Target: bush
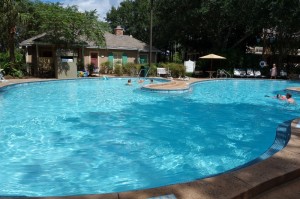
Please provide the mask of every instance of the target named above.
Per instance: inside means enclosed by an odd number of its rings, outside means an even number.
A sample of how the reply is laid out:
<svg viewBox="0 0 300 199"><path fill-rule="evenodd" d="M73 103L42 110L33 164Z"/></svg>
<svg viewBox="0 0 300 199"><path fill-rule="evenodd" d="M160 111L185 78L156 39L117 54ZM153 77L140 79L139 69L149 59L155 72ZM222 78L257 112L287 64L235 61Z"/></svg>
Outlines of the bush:
<svg viewBox="0 0 300 199"><path fill-rule="evenodd" d="M109 61L108 61L101 63L100 72L102 74L110 73L109 72L110 65Z"/></svg>
<svg viewBox="0 0 300 199"><path fill-rule="evenodd" d="M120 76L124 75L123 74L123 72L122 65L118 64L117 63L114 69L114 71L115 75Z"/></svg>
<svg viewBox="0 0 300 199"><path fill-rule="evenodd" d="M6 76L7 75L14 77L22 78L23 76L27 74L27 72L26 70L28 66L24 61L23 58L23 56L20 51L16 50L15 55L16 60L14 63L9 61L9 54L7 53L0 53L0 68L1 68L5 71L3 72Z"/></svg>
<svg viewBox="0 0 300 199"><path fill-rule="evenodd" d="M187 73L186 72L185 76L192 77L193 77L193 73L191 72Z"/></svg>
<svg viewBox="0 0 300 199"><path fill-rule="evenodd" d="M82 60L80 58L77 63L77 71L84 71L84 64Z"/></svg>
<svg viewBox="0 0 300 199"><path fill-rule="evenodd" d="M95 67L96 66L92 63L87 65L88 69L89 75L92 75Z"/></svg>
<svg viewBox="0 0 300 199"><path fill-rule="evenodd" d="M134 75L138 74L139 71L141 66L140 64L137 64L130 62L128 64L127 62L124 66L123 64L123 71L124 73L129 75L130 76L136 76Z"/></svg>
<svg viewBox="0 0 300 199"><path fill-rule="evenodd" d="M185 68L183 64L173 63L163 63L159 64L159 67L162 67L167 69L170 70L171 70L171 74L173 78L174 77L185 76Z"/></svg>
<svg viewBox="0 0 300 199"><path fill-rule="evenodd" d="M150 76L156 76L157 74L157 66L155 64L151 64L151 67L149 68L147 76L149 77Z"/></svg>

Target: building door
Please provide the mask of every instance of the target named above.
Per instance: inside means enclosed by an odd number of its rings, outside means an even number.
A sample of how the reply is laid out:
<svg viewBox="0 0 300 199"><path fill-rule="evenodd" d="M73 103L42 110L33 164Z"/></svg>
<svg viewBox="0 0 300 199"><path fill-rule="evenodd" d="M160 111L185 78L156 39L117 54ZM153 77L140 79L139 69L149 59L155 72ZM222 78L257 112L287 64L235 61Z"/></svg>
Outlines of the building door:
<svg viewBox="0 0 300 199"><path fill-rule="evenodd" d="M94 64L95 67L98 67L98 53L91 53L91 64Z"/></svg>

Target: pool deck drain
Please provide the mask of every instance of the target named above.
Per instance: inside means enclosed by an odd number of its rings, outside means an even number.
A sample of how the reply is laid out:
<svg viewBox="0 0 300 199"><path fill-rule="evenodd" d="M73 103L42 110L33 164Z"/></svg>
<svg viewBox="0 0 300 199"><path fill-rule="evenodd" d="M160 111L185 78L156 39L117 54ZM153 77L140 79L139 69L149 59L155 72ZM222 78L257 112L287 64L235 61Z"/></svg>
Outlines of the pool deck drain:
<svg viewBox="0 0 300 199"><path fill-rule="evenodd" d="M300 193L299 189L300 181L300 130L299 126L300 122L300 118L291 121L291 136L290 140L285 148L267 159L247 167L220 175L195 181L150 189L107 194L59 197L27 197L25 198L70 199L143 199L154 198L154 199L165 196L173 196L177 199L212 199L221 198L223 199L256 198L260 199L265 198L286 198L293 199L300 198ZM208 80L206 79L198 79L194 78L187 81L183 81L173 80L179 83L163 87L157 86L157 89L185 89L191 83L198 81ZM6 82L1 82L0 87L11 84L38 81L46 81L51 79L19 79L18 80L10 79ZM271 195L263 194L267 191L271 191ZM13 197L0 197L3 198L15 198ZM260 198L260 193L263 193ZM287 183L285 187L284 183Z"/></svg>

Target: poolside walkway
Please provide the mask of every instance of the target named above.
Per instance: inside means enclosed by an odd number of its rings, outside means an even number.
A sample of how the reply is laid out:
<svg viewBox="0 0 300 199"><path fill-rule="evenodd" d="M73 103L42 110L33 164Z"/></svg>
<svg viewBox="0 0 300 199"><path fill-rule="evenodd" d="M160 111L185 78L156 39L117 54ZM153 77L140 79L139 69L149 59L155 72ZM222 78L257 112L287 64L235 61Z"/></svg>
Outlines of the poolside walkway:
<svg viewBox="0 0 300 199"><path fill-rule="evenodd" d="M157 90L175 90L188 89L190 84L196 82L209 80L213 80L212 79L206 78L190 78L187 80L173 79L169 82L158 84L153 84L145 85L146 88L149 88Z"/></svg>
<svg viewBox="0 0 300 199"><path fill-rule="evenodd" d="M58 79L50 79L42 78L44 79L40 78L29 78L27 79L8 79L4 81L1 81L0 83L0 87L1 87L14 84L23 83L30 82L43 81L56 80Z"/></svg>
<svg viewBox="0 0 300 199"><path fill-rule="evenodd" d="M300 117L285 126L280 128L291 129L291 138L287 146L282 150L278 152L271 157L265 160L244 168L221 175L191 182L144 190L132 191L118 193L80 196L58 197L47 197L50 199L110 199L141 199L158 198L162 196L169 196L169 198L184 199L237 199L241 198L269 199L267 198L278 199L286 198L291 199L300 199L300 122ZM204 79L192 78L188 81L174 80L168 84L156 85L151 86L152 89L186 89L191 83L210 79ZM24 79L10 80L0 83L0 87L11 84L36 81L44 81L50 79ZM4 198L13 198L11 197L1 197Z"/></svg>
<svg viewBox="0 0 300 199"><path fill-rule="evenodd" d="M300 197L300 178L298 178L296 179L291 181L275 187L261 194L254 198L255 199L299 199Z"/></svg>

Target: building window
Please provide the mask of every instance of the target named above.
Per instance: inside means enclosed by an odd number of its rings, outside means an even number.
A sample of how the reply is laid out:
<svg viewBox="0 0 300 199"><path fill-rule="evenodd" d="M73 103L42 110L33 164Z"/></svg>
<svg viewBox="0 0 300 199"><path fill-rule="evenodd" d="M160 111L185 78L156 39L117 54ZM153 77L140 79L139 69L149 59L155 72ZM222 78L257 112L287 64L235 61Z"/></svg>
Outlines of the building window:
<svg viewBox="0 0 300 199"><path fill-rule="evenodd" d="M117 64L122 64L122 53L120 52L114 52L113 55L114 60L113 61L113 65L115 66Z"/></svg>
<svg viewBox="0 0 300 199"><path fill-rule="evenodd" d="M142 64L148 63L148 56L146 55L140 55L139 59L139 63Z"/></svg>

